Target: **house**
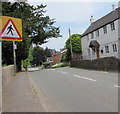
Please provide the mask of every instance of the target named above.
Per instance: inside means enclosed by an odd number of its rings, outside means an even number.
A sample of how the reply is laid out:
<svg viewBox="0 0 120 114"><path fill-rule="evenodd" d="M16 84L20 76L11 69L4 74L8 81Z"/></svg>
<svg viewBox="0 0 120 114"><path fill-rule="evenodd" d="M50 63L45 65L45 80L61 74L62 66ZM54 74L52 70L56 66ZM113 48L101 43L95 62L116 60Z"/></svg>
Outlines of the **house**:
<svg viewBox="0 0 120 114"><path fill-rule="evenodd" d="M61 62L62 53L56 52L57 53L53 53L55 54L51 56L53 57L47 57L47 62L50 62L52 65L57 64Z"/></svg>
<svg viewBox="0 0 120 114"><path fill-rule="evenodd" d="M60 53L55 53L57 54L53 55L53 60L52 64L57 64L61 62L61 60L62 54Z"/></svg>
<svg viewBox="0 0 120 114"><path fill-rule="evenodd" d="M118 42L120 42L120 6L117 8L116 9L114 4L113 7L113 11L106 15L96 21L95 22L92 15L90 20L91 24L83 34L81 39L82 43L82 55L84 60L91 60L100 58L109 57L113 57L118 58L120 53L118 53Z"/></svg>

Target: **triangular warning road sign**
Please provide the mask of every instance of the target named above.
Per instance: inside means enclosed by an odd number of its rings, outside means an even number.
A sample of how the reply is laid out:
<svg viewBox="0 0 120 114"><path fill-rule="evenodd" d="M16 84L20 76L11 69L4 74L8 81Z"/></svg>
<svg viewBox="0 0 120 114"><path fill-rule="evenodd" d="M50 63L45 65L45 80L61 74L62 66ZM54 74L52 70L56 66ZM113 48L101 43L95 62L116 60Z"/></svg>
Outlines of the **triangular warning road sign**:
<svg viewBox="0 0 120 114"><path fill-rule="evenodd" d="M0 35L3 40L8 40L13 41L17 40L15 41L20 40L18 41L22 40L22 38L14 23L12 20L13 19L9 19L5 26L4 27Z"/></svg>

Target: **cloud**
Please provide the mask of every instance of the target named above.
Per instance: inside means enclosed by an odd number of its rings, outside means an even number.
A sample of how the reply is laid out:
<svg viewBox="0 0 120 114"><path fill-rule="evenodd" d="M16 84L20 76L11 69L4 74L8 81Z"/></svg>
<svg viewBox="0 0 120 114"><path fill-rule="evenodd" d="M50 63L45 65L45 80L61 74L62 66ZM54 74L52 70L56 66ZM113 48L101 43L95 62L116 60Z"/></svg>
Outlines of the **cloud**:
<svg viewBox="0 0 120 114"><path fill-rule="evenodd" d="M44 2L118 2L118 0L44 0ZM28 2L43 2L43 0L34 0L36 1L32 0L28 0Z"/></svg>
<svg viewBox="0 0 120 114"><path fill-rule="evenodd" d="M44 4L46 4L47 5L46 10L47 10L46 15L50 16L51 18L55 18L56 21L55 26L60 26L61 34L64 36L61 38L56 38L58 39L53 38L48 40L49 42L45 44L42 45L42 47L47 47L52 48L58 50L64 47L65 43L69 36L68 33L68 29L71 28L71 34L82 34L87 28L90 24L89 20L91 15L93 15L95 19L96 20L108 13L112 10L111 4L113 4L109 2L109 3L102 2L104 3L87 2L67 2L69 3L63 2L64 3L58 2L44 2ZM37 5L38 3L33 3L35 4ZM41 2L42 4L43 2Z"/></svg>
<svg viewBox="0 0 120 114"><path fill-rule="evenodd" d="M82 22L90 17L90 16L93 12L92 4L90 3L84 3L86 2L82 3L78 3L72 2L74 3L69 2L67 3L47 3L47 9L46 7L47 13L45 13L51 17L51 18L55 18L57 22L68 22L66 23L71 22L79 22L83 21Z"/></svg>

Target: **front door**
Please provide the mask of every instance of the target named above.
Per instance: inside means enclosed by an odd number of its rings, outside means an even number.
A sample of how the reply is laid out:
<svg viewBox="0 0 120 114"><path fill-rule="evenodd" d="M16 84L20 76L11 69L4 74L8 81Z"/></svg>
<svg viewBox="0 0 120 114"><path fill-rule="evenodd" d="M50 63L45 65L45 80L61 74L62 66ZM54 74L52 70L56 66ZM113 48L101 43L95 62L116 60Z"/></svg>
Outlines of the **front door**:
<svg viewBox="0 0 120 114"><path fill-rule="evenodd" d="M96 48L96 54L98 60L100 57L99 52L99 48L100 47Z"/></svg>

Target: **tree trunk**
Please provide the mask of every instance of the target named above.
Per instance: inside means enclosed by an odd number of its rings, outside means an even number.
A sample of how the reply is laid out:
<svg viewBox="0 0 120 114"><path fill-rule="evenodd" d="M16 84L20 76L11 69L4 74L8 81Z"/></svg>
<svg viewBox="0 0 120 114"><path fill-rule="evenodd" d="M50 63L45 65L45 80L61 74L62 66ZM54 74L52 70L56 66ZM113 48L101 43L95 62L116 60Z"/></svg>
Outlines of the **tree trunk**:
<svg viewBox="0 0 120 114"><path fill-rule="evenodd" d="M17 61L17 72L18 72L22 71L21 60Z"/></svg>

